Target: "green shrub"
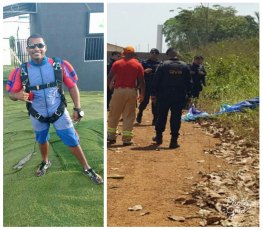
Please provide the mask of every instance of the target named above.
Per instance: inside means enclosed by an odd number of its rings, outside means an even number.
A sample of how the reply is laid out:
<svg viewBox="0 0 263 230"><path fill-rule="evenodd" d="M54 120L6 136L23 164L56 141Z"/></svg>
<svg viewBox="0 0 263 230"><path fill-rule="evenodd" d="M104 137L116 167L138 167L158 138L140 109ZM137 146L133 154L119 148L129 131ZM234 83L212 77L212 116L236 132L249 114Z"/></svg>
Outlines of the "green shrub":
<svg viewBox="0 0 263 230"><path fill-rule="evenodd" d="M205 65L207 72L206 83L207 81L207 86L203 88L198 103L198 109L211 113L219 111L220 105L225 104L235 104L241 101L253 98L259 96L259 39L249 39L247 40L231 40L209 45L193 52L192 55L201 54L205 56ZM259 110L247 110L246 112L220 116L218 119L226 125L230 125L238 134L250 138L252 135L254 140L259 138Z"/></svg>

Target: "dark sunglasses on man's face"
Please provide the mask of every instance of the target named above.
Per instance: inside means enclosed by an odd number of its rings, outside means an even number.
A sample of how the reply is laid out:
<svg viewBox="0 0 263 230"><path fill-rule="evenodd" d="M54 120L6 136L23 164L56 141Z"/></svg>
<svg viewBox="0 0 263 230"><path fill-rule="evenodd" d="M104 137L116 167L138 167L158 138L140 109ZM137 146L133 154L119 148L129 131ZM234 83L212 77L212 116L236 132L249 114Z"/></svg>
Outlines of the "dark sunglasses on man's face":
<svg viewBox="0 0 263 230"><path fill-rule="evenodd" d="M28 48L31 49L35 49L35 47L38 47L40 49L45 47L45 44L41 43L36 43L38 44L32 44L28 45Z"/></svg>
<svg viewBox="0 0 263 230"><path fill-rule="evenodd" d="M157 54L158 55L160 53L156 52L149 52L152 54Z"/></svg>

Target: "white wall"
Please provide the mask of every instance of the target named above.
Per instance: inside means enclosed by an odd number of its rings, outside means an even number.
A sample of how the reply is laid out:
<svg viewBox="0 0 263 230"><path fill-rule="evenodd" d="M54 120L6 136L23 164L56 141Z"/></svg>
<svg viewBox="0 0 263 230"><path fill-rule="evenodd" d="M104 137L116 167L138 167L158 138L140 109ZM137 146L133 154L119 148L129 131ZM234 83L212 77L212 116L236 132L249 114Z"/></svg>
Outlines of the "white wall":
<svg viewBox="0 0 263 230"><path fill-rule="evenodd" d="M7 39L2 39L3 45L3 60L2 58L3 62L3 65L11 65L11 57L9 47L9 40Z"/></svg>

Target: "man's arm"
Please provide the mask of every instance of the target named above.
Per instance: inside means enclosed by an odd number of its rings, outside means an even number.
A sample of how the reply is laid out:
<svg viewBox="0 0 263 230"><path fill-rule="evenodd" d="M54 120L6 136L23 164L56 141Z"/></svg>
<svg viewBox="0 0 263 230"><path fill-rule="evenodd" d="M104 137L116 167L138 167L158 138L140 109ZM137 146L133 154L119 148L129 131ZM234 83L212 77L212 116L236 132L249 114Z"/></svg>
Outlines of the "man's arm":
<svg viewBox="0 0 263 230"><path fill-rule="evenodd" d="M20 100L23 101L28 101L29 93L26 93L23 89L17 93L10 92L9 94L9 98L14 101Z"/></svg>
<svg viewBox="0 0 263 230"><path fill-rule="evenodd" d="M69 93L72 99L74 106L74 108L81 109L80 101L80 97L79 90L76 84L75 86L70 89L69 88ZM74 110L73 115L73 119L74 121L78 121L80 119L78 115L78 112Z"/></svg>
<svg viewBox="0 0 263 230"><path fill-rule="evenodd" d="M108 75L110 71L112 66L111 63L108 63L107 66L107 75Z"/></svg>
<svg viewBox="0 0 263 230"><path fill-rule="evenodd" d="M145 93L145 82L144 77L140 77L139 79L138 77L138 88L140 89L139 92L139 97L138 99L140 104L144 99Z"/></svg>
<svg viewBox="0 0 263 230"><path fill-rule="evenodd" d="M203 65L200 66L200 71L202 72L201 79L203 85L206 86L206 82L205 77L206 79L206 74L207 74L205 69Z"/></svg>
<svg viewBox="0 0 263 230"><path fill-rule="evenodd" d="M185 76L186 92L188 97L191 97L192 89L193 85L191 73L189 66L187 66L186 65L185 70L184 72Z"/></svg>
<svg viewBox="0 0 263 230"><path fill-rule="evenodd" d="M21 83L20 74L20 68L14 68L10 73L8 77L8 80L6 84L6 90L8 93L10 99L14 101L20 100L21 101L27 101L29 96L29 93L26 93Z"/></svg>
<svg viewBox="0 0 263 230"><path fill-rule="evenodd" d="M162 63L160 64L159 64L157 68L155 74L154 72L153 80L151 86L151 94L150 92L151 97L151 101L154 103L156 103L156 97L158 93L158 88L160 85L160 79L162 75L162 71L163 65Z"/></svg>
<svg viewBox="0 0 263 230"><path fill-rule="evenodd" d="M81 107L80 104L80 98L79 91L77 85L76 85L70 89L69 90L70 95L74 104L75 109L76 108L80 108Z"/></svg>

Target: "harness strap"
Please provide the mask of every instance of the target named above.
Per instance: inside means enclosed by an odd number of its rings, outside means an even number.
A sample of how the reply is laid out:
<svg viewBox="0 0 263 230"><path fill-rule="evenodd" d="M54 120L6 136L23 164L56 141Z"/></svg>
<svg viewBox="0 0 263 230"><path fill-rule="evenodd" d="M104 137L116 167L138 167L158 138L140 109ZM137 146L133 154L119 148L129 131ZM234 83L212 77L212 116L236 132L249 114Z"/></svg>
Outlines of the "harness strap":
<svg viewBox="0 0 263 230"><path fill-rule="evenodd" d="M62 70L61 61L59 58L55 57L53 57L53 62L54 60L53 64L54 72L56 80L58 83L58 88L60 93L62 94L64 93L63 90L62 86L63 82Z"/></svg>
<svg viewBox="0 0 263 230"><path fill-rule="evenodd" d="M58 87L58 90L61 96L61 102L56 111L51 117L45 117L43 116L33 108L31 103L27 102L26 105L29 114L41 122L49 123L53 123L59 119L63 114L65 110L65 107L67 107L67 104L63 89L63 76L62 72L61 59L54 57L53 60L54 61L53 66L56 81L50 83L39 85L34 86L30 86L27 67L27 63L22 63L20 67L20 76L22 85L25 91L29 93L32 90L41 90L47 88L54 87Z"/></svg>
<svg viewBox="0 0 263 230"><path fill-rule="evenodd" d="M63 76L62 72L61 59L56 57L53 57L53 62L54 60L53 64L54 72L57 84L58 90L61 95L61 100L64 104L66 108L67 107L67 103L66 99L64 95L63 84Z"/></svg>
<svg viewBox="0 0 263 230"><path fill-rule="evenodd" d="M65 110L65 104L62 102L61 102L55 113L53 113L51 117L45 117L43 116L35 110L32 106L32 104L30 108L29 107L29 112L32 117L33 115L33 117L41 122L49 123L53 123L59 119L63 114Z"/></svg>
<svg viewBox="0 0 263 230"><path fill-rule="evenodd" d="M52 83L42 84L43 85L30 86L26 87L31 91L32 90L41 90L47 88L55 87L59 85L58 84L57 82L50 82Z"/></svg>
<svg viewBox="0 0 263 230"><path fill-rule="evenodd" d="M27 67L27 63L22 63L20 67L20 71L21 81L23 87L26 92L29 93L30 90L28 90L29 83L28 72Z"/></svg>

